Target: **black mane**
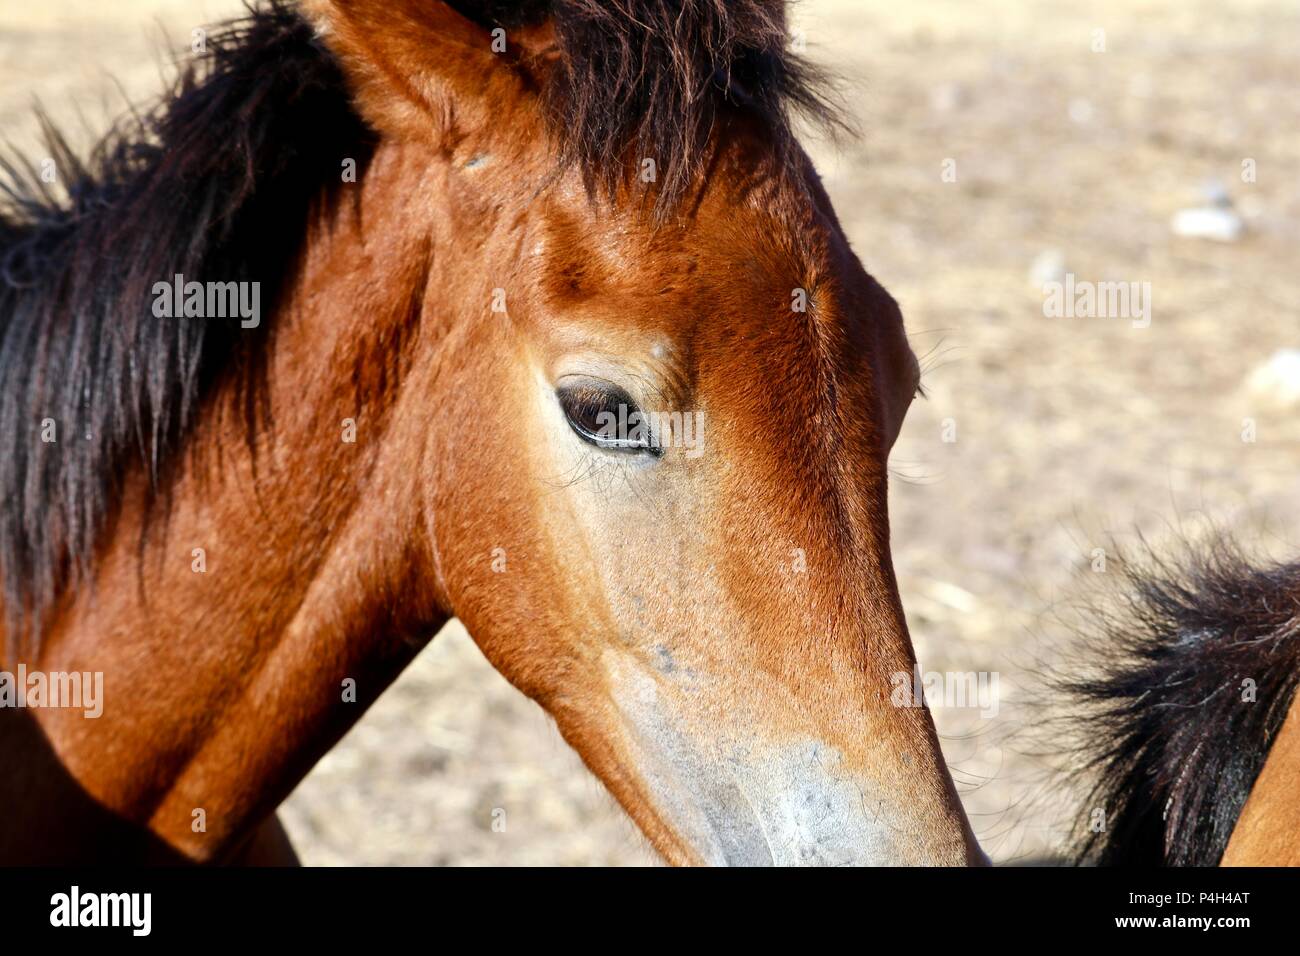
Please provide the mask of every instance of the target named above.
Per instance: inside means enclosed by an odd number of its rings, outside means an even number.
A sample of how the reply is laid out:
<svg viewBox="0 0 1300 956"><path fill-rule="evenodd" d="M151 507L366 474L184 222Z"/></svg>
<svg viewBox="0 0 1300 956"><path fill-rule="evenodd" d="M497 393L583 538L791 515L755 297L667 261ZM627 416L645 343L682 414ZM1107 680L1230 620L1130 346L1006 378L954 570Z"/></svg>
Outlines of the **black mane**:
<svg viewBox="0 0 1300 956"><path fill-rule="evenodd" d="M152 112L127 116L82 163L48 121L43 125L57 183L43 182L39 164L0 160L0 491L0 570L11 637L22 619L38 637L40 616L68 583L84 577L129 465L144 464L156 489L163 480L187 429L217 374L239 369L250 375L270 322L244 329L238 319L157 318L152 312L154 284L181 273L188 281L261 282L261 312L271 315L277 291L293 270L312 203L340 182L344 157L363 167L371 148L369 134L350 107L342 75L305 20L281 0L271 0L207 38L207 51L182 68L175 85ZM57 442L42 441L42 421L53 419Z"/></svg>
<svg viewBox="0 0 1300 956"><path fill-rule="evenodd" d="M1082 771L1093 781L1078 824L1080 862L1104 865L1216 866L1300 684L1300 563L1253 566L1223 537L1178 564L1150 557L1142 566L1126 562L1121 576L1126 594L1118 612L1102 612L1087 647L1096 675L1066 681L1064 689L1079 706L1075 719L1082 750ZM1092 827L1097 810L1104 812L1105 830Z"/></svg>

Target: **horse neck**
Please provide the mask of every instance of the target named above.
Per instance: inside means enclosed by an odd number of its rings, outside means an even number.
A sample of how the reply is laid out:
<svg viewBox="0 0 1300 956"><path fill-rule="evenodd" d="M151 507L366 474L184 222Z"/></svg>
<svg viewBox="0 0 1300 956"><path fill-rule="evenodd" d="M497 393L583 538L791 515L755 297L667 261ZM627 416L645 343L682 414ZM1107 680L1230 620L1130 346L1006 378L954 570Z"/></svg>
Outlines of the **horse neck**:
<svg viewBox="0 0 1300 956"><path fill-rule="evenodd" d="M29 666L47 672L103 672L103 714L94 720L72 710L31 711L59 764L92 799L196 859L216 858L279 802L446 620L420 503L420 450L431 409L402 395L432 394L431 367L411 361L428 273L428 227L409 199L428 190L420 163L398 147L383 147L364 178L310 226L297 278L274 319L265 375L270 417L249 446L235 383L220 385L206 403L164 509L150 503L142 477L132 479L98 562L95 587L71 595Z"/></svg>

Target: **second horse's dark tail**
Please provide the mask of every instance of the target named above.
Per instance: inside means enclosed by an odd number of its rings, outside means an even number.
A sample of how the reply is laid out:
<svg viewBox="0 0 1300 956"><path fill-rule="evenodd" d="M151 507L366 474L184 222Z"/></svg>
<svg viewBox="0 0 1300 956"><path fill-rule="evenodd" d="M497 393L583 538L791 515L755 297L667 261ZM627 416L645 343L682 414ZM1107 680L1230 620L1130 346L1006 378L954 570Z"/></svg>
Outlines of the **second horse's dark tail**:
<svg viewBox="0 0 1300 956"><path fill-rule="evenodd" d="M1300 684L1300 563L1255 566L1224 539L1177 562L1150 558L1140 566L1125 562L1123 601L1118 608L1102 613L1088 651L1095 676L1065 679L1064 688L1075 703L1083 771L1092 783L1080 817L1079 862L1090 865L1216 866Z"/></svg>

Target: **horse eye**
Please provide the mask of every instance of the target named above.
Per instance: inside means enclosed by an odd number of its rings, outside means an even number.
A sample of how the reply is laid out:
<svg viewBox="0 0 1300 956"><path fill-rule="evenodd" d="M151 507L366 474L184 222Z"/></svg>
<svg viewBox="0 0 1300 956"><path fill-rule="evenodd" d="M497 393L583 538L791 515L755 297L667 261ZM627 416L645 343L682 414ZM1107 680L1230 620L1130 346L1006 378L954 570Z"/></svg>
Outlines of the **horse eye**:
<svg viewBox="0 0 1300 956"><path fill-rule="evenodd" d="M657 456L662 453L652 429L652 423L625 391L611 383L588 379L560 386L557 390L557 397L571 429L586 442L602 449L632 453L647 453Z"/></svg>

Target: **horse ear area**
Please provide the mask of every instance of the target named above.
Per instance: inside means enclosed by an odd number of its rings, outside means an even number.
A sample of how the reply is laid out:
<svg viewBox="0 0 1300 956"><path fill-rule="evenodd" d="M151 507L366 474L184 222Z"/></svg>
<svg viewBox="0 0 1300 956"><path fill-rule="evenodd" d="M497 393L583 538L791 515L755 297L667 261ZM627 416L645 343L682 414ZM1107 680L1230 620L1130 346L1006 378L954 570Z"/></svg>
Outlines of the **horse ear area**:
<svg viewBox="0 0 1300 956"><path fill-rule="evenodd" d="M445 3L428 0L303 0L302 8L328 48L336 55L352 89L355 105L365 121L383 135L408 140L428 140L439 148L452 148L464 140L483 144L504 130L542 123L539 90L554 56L548 27L515 31L491 30L466 18Z"/></svg>

